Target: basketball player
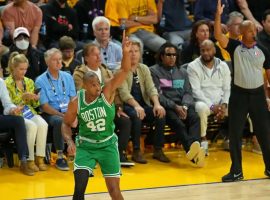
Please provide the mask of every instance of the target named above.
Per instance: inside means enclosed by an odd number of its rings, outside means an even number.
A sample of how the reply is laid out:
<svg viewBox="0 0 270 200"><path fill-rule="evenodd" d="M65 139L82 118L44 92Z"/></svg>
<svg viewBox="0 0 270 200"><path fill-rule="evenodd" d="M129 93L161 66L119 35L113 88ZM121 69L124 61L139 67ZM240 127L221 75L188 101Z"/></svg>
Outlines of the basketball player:
<svg viewBox="0 0 270 200"><path fill-rule="evenodd" d="M127 75L131 68L129 52L131 45L130 41L125 37L125 33L123 33L122 50L123 48L123 57L120 71L102 88L98 77L95 72L87 72L83 78L84 89L80 90L77 96L69 105L63 121L62 130L63 135L68 145L68 154L74 154L76 150L74 165L75 190L73 196L73 200L83 200L89 176L92 175L96 162L98 162L104 177L110 195L113 200L124 200L120 190L120 163L118 149L118 142L117 137L114 132L114 124L115 108L113 103L114 99L114 92L122 83L126 79ZM78 117L79 127L79 133L76 139L76 147L72 139L71 127L76 117Z"/></svg>

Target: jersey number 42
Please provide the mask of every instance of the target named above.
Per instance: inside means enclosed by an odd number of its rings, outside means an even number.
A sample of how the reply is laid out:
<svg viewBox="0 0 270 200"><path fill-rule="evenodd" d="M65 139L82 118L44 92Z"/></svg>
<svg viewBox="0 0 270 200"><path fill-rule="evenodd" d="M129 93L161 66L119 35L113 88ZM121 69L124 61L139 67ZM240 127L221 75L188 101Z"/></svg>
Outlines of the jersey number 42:
<svg viewBox="0 0 270 200"><path fill-rule="evenodd" d="M105 131L105 119L99 119L95 121L91 121L87 123L87 127L93 132L96 132Z"/></svg>

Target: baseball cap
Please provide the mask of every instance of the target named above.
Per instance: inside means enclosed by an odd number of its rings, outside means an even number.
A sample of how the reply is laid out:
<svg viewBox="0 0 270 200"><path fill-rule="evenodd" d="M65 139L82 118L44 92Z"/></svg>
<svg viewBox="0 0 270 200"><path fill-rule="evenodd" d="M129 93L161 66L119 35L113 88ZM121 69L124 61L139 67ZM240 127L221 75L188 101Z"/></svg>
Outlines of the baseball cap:
<svg viewBox="0 0 270 200"><path fill-rule="evenodd" d="M19 27L15 29L13 35L13 39L15 39L21 34L23 34L29 37L30 37L30 35L28 31L25 27Z"/></svg>

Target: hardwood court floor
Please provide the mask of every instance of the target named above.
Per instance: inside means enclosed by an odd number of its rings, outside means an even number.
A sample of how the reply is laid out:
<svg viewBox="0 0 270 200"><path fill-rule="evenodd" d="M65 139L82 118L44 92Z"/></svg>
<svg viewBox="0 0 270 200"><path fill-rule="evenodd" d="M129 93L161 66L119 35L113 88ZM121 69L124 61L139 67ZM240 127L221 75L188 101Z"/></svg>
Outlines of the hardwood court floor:
<svg viewBox="0 0 270 200"><path fill-rule="evenodd" d="M214 191L220 189L220 192L215 192L219 198L227 199L259 199L270 199L270 179L263 180L262 184L254 182L242 182L235 184L223 184L219 183L221 176L228 172L230 165L229 153L221 150L214 152L210 152L210 156L206 158L206 166L203 168L196 168L186 159L183 151L175 150L170 150L167 154L172 162L168 164L159 162L151 158L151 154L146 154L149 163L145 165L136 164L133 168L122 168L123 175L121 178L121 190L130 190L123 193L124 197L129 200L138 199L161 199L165 199L161 194L165 194L166 198L171 200L179 199L183 196L186 197L182 199L218 199L211 196L210 188ZM10 169L5 166L0 171L0 200L30 199L37 198L43 199L47 198L56 199L71 199L70 195L72 195L74 184L72 171L65 172L57 170L51 165L47 172L38 172L31 178L20 173L17 167ZM263 173L264 167L261 156L247 151L243 151L243 164L245 180L266 178ZM100 199L109 199L107 194L98 194L106 192L106 187L98 166L95 172L95 177L90 179L88 185L86 193L91 194L95 193L95 195L90 195L87 199L99 200ZM150 188L160 188L165 187L167 188L155 190ZM252 195L243 195L249 191ZM236 189L236 185L240 185L240 189ZM206 184L204 183L218 183L220 184ZM178 195L178 190L183 192ZM193 185L195 184L204 184L202 185ZM137 196L141 194L146 196ZM255 198L251 198L254 194Z"/></svg>

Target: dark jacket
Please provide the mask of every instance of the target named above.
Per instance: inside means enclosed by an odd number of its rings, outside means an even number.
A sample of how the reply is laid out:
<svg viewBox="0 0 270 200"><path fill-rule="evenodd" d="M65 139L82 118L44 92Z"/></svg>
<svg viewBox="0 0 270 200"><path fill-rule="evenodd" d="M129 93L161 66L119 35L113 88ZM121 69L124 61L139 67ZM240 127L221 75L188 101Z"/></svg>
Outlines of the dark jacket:
<svg viewBox="0 0 270 200"><path fill-rule="evenodd" d="M268 49L269 53L270 51L270 35L268 34L263 30L264 31L259 32L257 36L257 40L259 44L263 45L264 47Z"/></svg>
<svg viewBox="0 0 270 200"><path fill-rule="evenodd" d="M29 66L28 68L25 76L33 80L35 80L37 76L38 76L47 70L47 66L44 59L44 54L40 51L31 47L31 45L29 45L26 56L29 62ZM8 74L7 70L9 57L11 53L16 51L20 53L22 53L21 50L19 50L14 44L12 45L11 45L9 53L6 54L2 56L1 63L3 70L4 77L7 77L8 75Z"/></svg>
<svg viewBox="0 0 270 200"><path fill-rule="evenodd" d="M64 8L61 8L57 1L56 0L52 0L51 2L47 4L43 10L43 17L46 25L47 35L45 43L46 48L47 47L53 42L55 42L59 40L64 35L72 37L75 40L77 40L79 31L77 15L75 11L66 4ZM69 31L68 24L71 24L73 28Z"/></svg>
<svg viewBox="0 0 270 200"><path fill-rule="evenodd" d="M65 71L71 74L72 76L76 67L82 64L80 61L75 58L74 58L69 65L70 66L66 66L65 63L62 62L62 66L63 65L61 70L64 71Z"/></svg>
<svg viewBox="0 0 270 200"><path fill-rule="evenodd" d="M92 23L93 19L97 16L104 16L105 10L105 4L106 0L92 1L94 0L79 0L74 7L77 13L79 26L80 32L80 39L89 39L94 40L95 38L94 33L93 35ZM85 37L83 31L83 24L88 24L88 32L86 38L83 37ZM95 10L96 8L96 12Z"/></svg>
<svg viewBox="0 0 270 200"><path fill-rule="evenodd" d="M192 96L192 91L187 72L185 69L178 67L167 67L156 65L150 67L151 74L156 87L158 89L159 95L159 99L162 106L166 109L175 109L176 104L177 105L181 105L194 106L194 100Z"/></svg>

